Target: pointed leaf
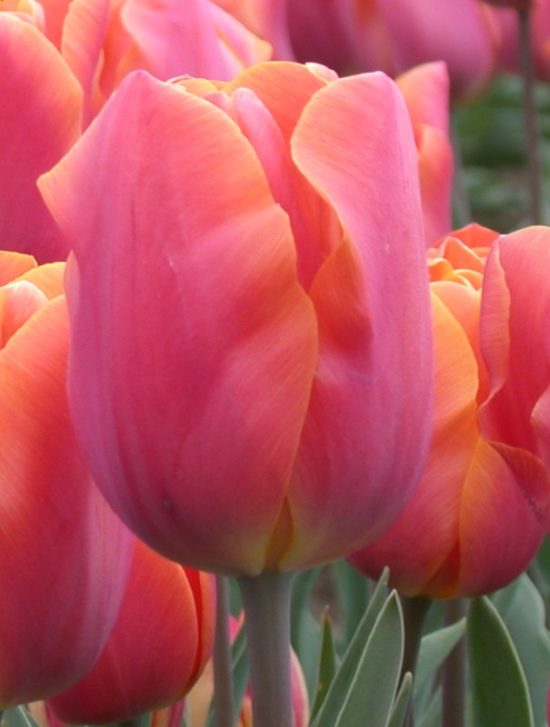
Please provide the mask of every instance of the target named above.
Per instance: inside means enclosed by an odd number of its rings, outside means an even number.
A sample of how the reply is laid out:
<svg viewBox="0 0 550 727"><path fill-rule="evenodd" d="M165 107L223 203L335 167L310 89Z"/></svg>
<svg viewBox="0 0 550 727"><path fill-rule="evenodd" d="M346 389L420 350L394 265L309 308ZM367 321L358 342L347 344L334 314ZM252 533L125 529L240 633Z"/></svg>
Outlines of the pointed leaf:
<svg viewBox="0 0 550 727"><path fill-rule="evenodd" d="M18 707L6 710L3 714L3 720L7 727L39 727L25 707L19 705Z"/></svg>
<svg viewBox="0 0 550 727"><path fill-rule="evenodd" d="M535 725L546 725L546 698L550 675L550 636L545 624L545 608L543 598L528 576L524 574L512 584L495 595L492 599L509 631L524 669L532 702Z"/></svg>
<svg viewBox="0 0 550 727"><path fill-rule="evenodd" d="M524 671L507 628L495 607L487 597L472 601L468 618L468 634L473 689L474 727L502 727L502 725L522 725L522 727L534 727L533 713L526 681Z"/></svg>
<svg viewBox="0 0 550 727"><path fill-rule="evenodd" d="M328 613L325 611L323 622L322 633L321 651L318 675L316 696L311 715L314 718L324 701L328 692L336 671L336 656L332 631L332 624Z"/></svg>
<svg viewBox="0 0 550 727"><path fill-rule="evenodd" d="M368 727L386 727L389 720L398 684L403 655L404 639L404 628L401 606L395 590L390 596L378 618L357 666L356 673L344 699L342 707L338 715L335 727L364 727L368 716Z"/></svg>
<svg viewBox="0 0 550 727"><path fill-rule="evenodd" d="M403 727L408 713L412 691L413 681L413 675L408 671L403 677L399 690L395 699L390 719L386 727Z"/></svg>
<svg viewBox="0 0 550 727"><path fill-rule="evenodd" d="M312 722L311 727L333 727L336 716L346 688L352 679L376 619L380 612L386 599L387 585L389 578L389 570L385 569L380 578L363 617L352 640L347 649L339 669L335 676L321 710Z"/></svg>

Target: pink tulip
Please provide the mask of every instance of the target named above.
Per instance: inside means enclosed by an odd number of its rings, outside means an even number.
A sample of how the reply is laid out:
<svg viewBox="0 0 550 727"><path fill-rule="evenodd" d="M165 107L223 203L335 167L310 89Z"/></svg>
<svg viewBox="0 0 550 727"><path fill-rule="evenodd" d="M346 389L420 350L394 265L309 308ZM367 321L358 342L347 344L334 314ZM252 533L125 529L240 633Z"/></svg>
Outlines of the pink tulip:
<svg viewBox="0 0 550 727"><path fill-rule="evenodd" d="M0 76L0 95L3 100L0 106L0 134L5 141L0 146L0 178L2 190L0 197L0 238L4 247L25 252L34 252L41 261L61 260L67 253L67 243L48 212L36 187L36 178L55 164L79 137L80 131L82 92L76 79L59 53L33 24L14 14L0 12L0 45L2 49L2 72Z"/></svg>
<svg viewBox="0 0 550 727"><path fill-rule="evenodd" d="M550 264L550 231L544 228L531 228L503 237L474 225L447 236L429 255L435 343L435 391L434 430L427 464L415 494L397 521L377 540L353 556L352 563L369 575L377 575L387 564L394 585L406 594L439 597L471 596L489 592L507 584L527 567L545 533L541 523L547 518L550 489L550 477L542 462L537 433L543 434L542 417L550 419L548 397L543 395L550 383L550 364L543 348L550 305L550 289L545 272ZM533 290L537 296L537 305L533 307Z"/></svg>
<svg viewBox="0 0 550 727"><path fill-rule="evenodd" d="M41 0L4 0L0 5L0 45L2 49L0 136L9 142L0 146L0 180L3 186L0 201L0 239L6 248L34 254L41 263L65 259L69 251L68 243L50 216L36 188L37 177L52 167L69 149L128 72L143 67L162 79L181 74L193 74L229 79L247 65L269 57L270 47L241 26L237 21L209 0L107 0Z"/></svg>
<svg viewBox="0 0 550 727"><path fill-rule="evenodd" d="M424 62L446 61L450 74L453 96L466 100L483 90L497 69L501 39L500 28L493 11L478 0L442 0L432 3L421 0L300 0L216 0L255 32L273 43L275 57L323 63L343 74L380 69L396 75Z"/></svg>
<svg viewBox="0 0 550 727"><path fill-rule="evenodd" d="M5 708L31 700L41 699L68 687L91 667L107 640L116 617L128 575L130 535L103 500L78 452L69 416L65 386L68 339L68 321L62 289L63 264L38 267L30 256L1 252L0 257L0 316L1 320L0 393L0 501L2 526L0 532L0 582L5 593L0 603L0 707Z"/></svg>
<svg viewBox="0 0 550 727"><path fill-rule="evenodd" d="M139 536L169 558L208 570L256 575L266 569L293 569L332 559L371 539L400 511L415 485L430 427L431 343L416 153L407 110L395 85L380 73L339 80L322 68L277 62L253 67L227 85L192 78L180 85L164 84L141 72L130 77L70 154L39 183L48 205L76 250L69 277L73 341L70 388L74 417L84 451L112 506Z"/></svg>
<svg viewBox="0 0 550 727"><path fill-rule="evenodd" d="M128 584L117 620L106 646L91 670L73 687L49 700L48 708L62 722L95 724L123 721L173 703L181 698L198 678L211 654L214 628L215 586L213 577L181 566L162 558L135 538L133 562Z"/></svg>

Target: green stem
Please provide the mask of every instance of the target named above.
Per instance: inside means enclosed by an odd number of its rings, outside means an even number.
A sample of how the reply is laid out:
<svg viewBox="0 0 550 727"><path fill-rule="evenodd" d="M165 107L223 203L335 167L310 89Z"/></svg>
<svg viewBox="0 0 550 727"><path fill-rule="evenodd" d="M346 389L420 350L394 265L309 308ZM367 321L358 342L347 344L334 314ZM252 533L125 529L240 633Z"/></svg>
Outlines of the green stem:
<svg viewBox="0 0 550 727"><path fill-rule="evenodd" d="M218 575L216 579L217 602L216 609L216 627L213 658L214 674L214 693L215 723L216 727L233 727L233 699L229 625L229 608L228 583L226 577Z"/></svg>
<svg viewBox="0 0 550 727"><path fill-rule="evenodd" d="M535 95L535 85L532 41L530 29L530 8L518 9L518 25L520 56L521 73L523 81L523 92L525 123L526 149L528 165L528 182L530 197L530 223L535 224L542 224L542 205L541 166L539 148L539 131Z"/></svg>
<svg viewBox="0 0 550 727"><path fill-rule="evenodd" d="M427 613L432 603L430 599L419 597L410 597L399 596L402 604L405 632L405 642L401 678L408 672L415 673L416 665L422 634L423 627ZM406 722L406 727L414 727L414 719L412 699Z"/></svg>
<svg viewBox="0 0 550 727"><path fill-rule="evenodd" d="M465 682L466 660L465 641L462 637L447 658L443 666L443 692L442 727L464 727L465 721ZM450 625L457 622L467 613L467 601L463 599L454 599L445 602L445 624Z"/></svg>
<svg viewBox="0 0 550 727"><path fill-rule="evenodd" d="M267 571L255 577L240 577L238 581L243 599L250 661L253 723L256 727L293 727L293 718L291 696L290 663L290 613L291 575L274 571Z"/></svg>

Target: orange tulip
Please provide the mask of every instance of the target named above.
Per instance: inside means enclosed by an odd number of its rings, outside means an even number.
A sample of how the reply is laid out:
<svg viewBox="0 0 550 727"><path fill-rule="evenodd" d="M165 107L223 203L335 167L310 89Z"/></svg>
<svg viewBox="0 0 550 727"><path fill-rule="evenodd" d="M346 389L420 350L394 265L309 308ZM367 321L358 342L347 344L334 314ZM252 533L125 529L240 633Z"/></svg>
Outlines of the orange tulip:
<svg viewBox="0 0 550 727"><path fill-rule="evenodd" d="M544 351L550 301L547 271L550 264L550 229L532 228L502 237L486 229L472 226L451 234L429 253L435 349L435 399L434 428L428 461L415 495L394 525L376 541L350 558L353 564L369 575L376 575L388 564L394 585L408 595L439 597L469 596L489 592L507 584L524 570L536 551L544 533L541 521L547 519L550 479L541 459L542 450L539 439L550 441L543 431L543 417L550 421L548 397L542 396L550 384L550 363Z"/></svg>
<svg viewBox="0 0 550 727"><path fill-rule="evenodd" d="M213 577L181 566L162 558L135 538L133 560L128 584L117 620L106 646L91 670L73 687L49 700L48 709L63 722L95 724L123 721L174 703L187 692L201 673L211 654L215 620L215 585Z"/></svg>
<svg viewBox="0 0 550 727"><path fill-rule="evenodd" d="M63 264L38 267L30 256L0 252L0 514L0 581L4 595L0 602L0 706L4 708L53 695L71 685L91 667L106 642L118 612L127 577L130 553L130 535L102 499L79 455L68 412L66 392L66 364L68 341L68 321L62 289Z"/></svg>

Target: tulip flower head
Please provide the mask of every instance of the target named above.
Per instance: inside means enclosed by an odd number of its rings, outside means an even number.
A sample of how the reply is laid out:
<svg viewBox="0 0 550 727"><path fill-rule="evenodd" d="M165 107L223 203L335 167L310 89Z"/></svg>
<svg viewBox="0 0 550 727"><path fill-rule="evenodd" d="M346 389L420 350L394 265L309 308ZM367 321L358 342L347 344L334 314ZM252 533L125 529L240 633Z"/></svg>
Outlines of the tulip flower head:
<svg viewBox="0 0 550 727"><path fill-rule="evenodd" d="M541 459L541 446L537 440L538 422L548 409L542 396L550 383L550 365L540 344L548 310L546 300L550 293L543 271L550 260L550 236L545 228L532 228L502 237L476 225L451 234L429 253L435 349L435 391L434 428L428 461L417 490L401 516L379 539L354 555L350 562L369 575L377 576L385 565L389 566L394 586L406 594L439 597L471 596L489 592L508 584L526 568L542 540L550 490L550 479ZM540 292L541 316L534 316L529 299L534 289Z"/></svg>
<svg viewBox="0 0 550 727"><path fill-rule="evenodd" d="M76 251L68 278L72 316L71 400L81 443L98 482L115 510L141 538L168 557L206 570L253 575L272 569L291 570L332 559L371 539L400 511L415 485L430 431L431 341L416 149L408 113L395 83L380 73L340 79L323 67L274 62L253 67L226 84L195 78L164 84L143 73L132 74L67 157L40 181L40 191Z"/></svg>
<svg viewBox="0 0 550 727"><path fill-rule="evenodd" d="M62 284L63 264L38 266L30 256L0 251L0 511L2 526L0 533L0 582L5 594L0 603L0 706L4 708L47 697L69 687L92 666L105 644L117 614L128 574L130 535L103 500L79 454L69 415L66 388L66 366L68 343L68 322Z"/></svg>

